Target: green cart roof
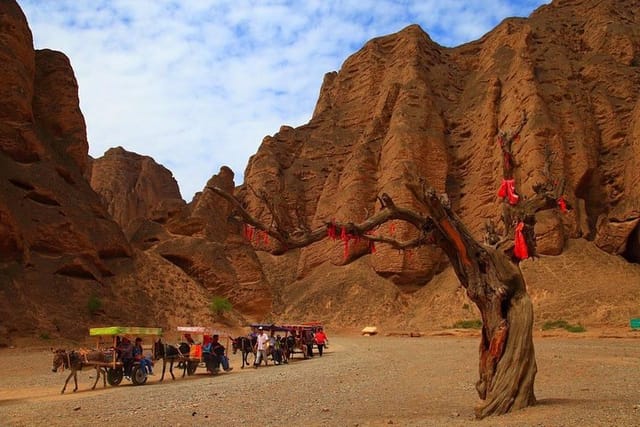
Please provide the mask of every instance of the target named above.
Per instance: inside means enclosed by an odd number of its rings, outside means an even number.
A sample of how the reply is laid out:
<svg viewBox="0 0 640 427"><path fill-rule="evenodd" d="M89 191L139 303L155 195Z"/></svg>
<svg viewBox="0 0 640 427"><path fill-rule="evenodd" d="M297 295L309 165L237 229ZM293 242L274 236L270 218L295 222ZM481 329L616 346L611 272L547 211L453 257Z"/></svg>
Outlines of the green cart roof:
<svg viewBox="0 0 640 427"><path fill-rule="evenodd" d="M162 328L137 327L133 327L111 326L113 327L108 327L90 328L89 331L90 336L113 335L154 335L158 336L162 335Z"/></svg>

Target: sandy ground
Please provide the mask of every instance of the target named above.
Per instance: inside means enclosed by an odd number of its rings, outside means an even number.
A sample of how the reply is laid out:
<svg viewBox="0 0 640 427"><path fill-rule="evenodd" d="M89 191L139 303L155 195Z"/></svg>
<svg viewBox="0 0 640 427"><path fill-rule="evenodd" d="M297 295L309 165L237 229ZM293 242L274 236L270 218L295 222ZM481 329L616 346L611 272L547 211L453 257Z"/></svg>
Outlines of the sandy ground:
<svg viewBox="0 0 640 427"><path fill-rule="evenodd" d="M288 365L240 369L239 356L232 356L234 371L211 377L199 372L190 377L160 382L158 373L145 386L133 386L124 380L121 386L90 390L92 370L80 372L78 392L59 394L66 374L51 372L51 352L44 348L0 350L0 425L15 426L58 425L125 425L182 426L214 424L219 425L290 425L371 426L383 425L436 426L640 426L640 333L622 338L558 337L537 337L535 341L538 370L535 389L539 405L506 415L477 421L473 417L473 407L477 400L474 384L477 379L478 336L432 336L417 338L385 336L352 336L332 337L330 347L324 356L303 361L299 356Z"/></svg>

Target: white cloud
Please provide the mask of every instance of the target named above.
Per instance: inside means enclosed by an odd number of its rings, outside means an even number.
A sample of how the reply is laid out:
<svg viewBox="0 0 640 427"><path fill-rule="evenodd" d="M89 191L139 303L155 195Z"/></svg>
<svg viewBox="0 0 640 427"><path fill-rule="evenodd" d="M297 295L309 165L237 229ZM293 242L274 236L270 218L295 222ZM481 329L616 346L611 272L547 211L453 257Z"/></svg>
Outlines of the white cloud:
<svg viewBox="0 0 640 427"><path fill-rule="evenodd" d="M479 38L508 16L527 16L537 7L550 1L541 0L449 0L379 0L375 2L324 0L299 2L276 0L55 0L19 0L33 33L35 47L60 50L70 57L80 88L81 108L86 118L91 156L99 157L110 147L118 146L151 157L171 170L179 183L183 197L189 200L223 164L230 166L236 174L236 183L241 182L247 161L257 150L264 136L273 134L284 124L298 127L309 120L315 106L324 74L338 69L345 60L371 38L399 31L409 24L418 23L437 43L452 46Z"/></svg>

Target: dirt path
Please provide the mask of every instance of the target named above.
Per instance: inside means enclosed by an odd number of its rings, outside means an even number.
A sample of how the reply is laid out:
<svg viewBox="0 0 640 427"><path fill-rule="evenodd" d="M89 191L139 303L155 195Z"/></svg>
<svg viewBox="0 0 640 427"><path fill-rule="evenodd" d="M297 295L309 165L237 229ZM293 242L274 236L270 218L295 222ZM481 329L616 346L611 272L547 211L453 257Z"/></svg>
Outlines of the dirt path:
<svg viewBox="0 0 640 427"><path fill-rule="evenodd" d="M127 383L117 387L98 388L91 392L90 370L79 374L80 389L77 393L59 394L65 375L50 372L51 353L43 349L26 352L16 349L0 349L0 425L17 426L52 425L146 425L163 426L216 424L221 425L316 425L365 426L369 425L526 426L640 426L640 339L540 338L535 340L538 369L535 392L540 404L505 416L478 421L473 420L473 407L477 399L474 384L477 378L478 337L352 337L333 338L327 355L309 360L299 359L288 365L240 370L239 356L232 356L233 372L212 377L201 375L160 383L158 374L145 386L135 387Z"/></svg>

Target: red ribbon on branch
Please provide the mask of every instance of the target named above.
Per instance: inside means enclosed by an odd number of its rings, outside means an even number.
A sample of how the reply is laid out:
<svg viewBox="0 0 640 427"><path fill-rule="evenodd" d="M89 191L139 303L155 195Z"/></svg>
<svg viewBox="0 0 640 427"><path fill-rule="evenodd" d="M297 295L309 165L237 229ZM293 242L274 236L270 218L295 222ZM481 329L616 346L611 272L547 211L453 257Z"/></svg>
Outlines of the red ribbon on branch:
<svg viewBox="0 0 640 427"><path fill-rule="evenodd" d="M518 204L519 199L519 195L515 191L515 179L503 179L497 194L500 199L508 198L509 204L514 205Z"/></svg>
<svg viewBox="0 0 640 427"><path fill-rule="evenodd" d="M331 223L327 225L327 233L328 237L332 240L336 240L336 230L335 219L332 219Z"/></svg>
<svg viewBox="0 0 640 427"><path fill-rule="evenodd" d="M563 196L560 196L557 202L561 212L565 213L568 212L567 206Z"/></svg>
<svg viewBox="0 0 640 427"><path fill-rule="evenodd" d="M251 242L253 239L255 233L255 229L253 226L246 224L244 224L243 234L245 239Z"/></svg>
<svg viewBox="0 0 640 427"><path fill-rule="evenodd" d="M515 257L521 260L525 259L529 257L527 244L522 231L524 227L524 224L521 220L516 226L515 230L514 247L514 253Z"/></svg>
<svg viewBox="0 0 640 427"><path fill-rule="evenodd" d="M349 240L350 236L347 234L346 227L343 227L341 231L341 239L343 242L343 257L345 261L348 257L348 252Z"/></svg>

